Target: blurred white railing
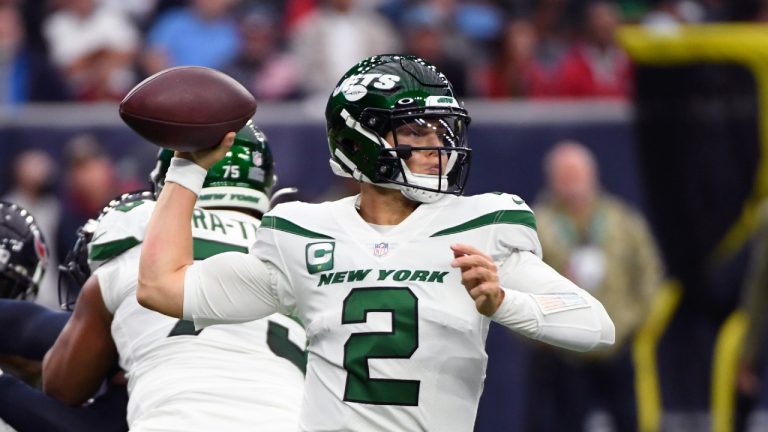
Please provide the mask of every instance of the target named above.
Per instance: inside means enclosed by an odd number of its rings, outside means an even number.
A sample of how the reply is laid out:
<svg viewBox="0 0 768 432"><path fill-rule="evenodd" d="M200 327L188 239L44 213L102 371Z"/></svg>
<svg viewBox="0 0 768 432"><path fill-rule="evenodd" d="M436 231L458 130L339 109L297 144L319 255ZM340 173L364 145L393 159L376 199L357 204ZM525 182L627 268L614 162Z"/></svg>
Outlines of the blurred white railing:
<svg viewBox="0 0 768 432"><path fill-rule="evenodd" d="M625 101L607 100L553 100L531 101L494 101L473 99L466 101L466 106L469 110L475 124L505 124L526 125L556 123L561 124L565 123L626 122L631 118L631 104ZM123 124L118 115L117 103L73 104L32 104L16 108L0 107L0 127L19 126L48 127L48 128L86 126L119 126ZM255 119L259 125L277 124L323 123L325 101L310 100L301 102L265 103L259 104Z"/></svg>

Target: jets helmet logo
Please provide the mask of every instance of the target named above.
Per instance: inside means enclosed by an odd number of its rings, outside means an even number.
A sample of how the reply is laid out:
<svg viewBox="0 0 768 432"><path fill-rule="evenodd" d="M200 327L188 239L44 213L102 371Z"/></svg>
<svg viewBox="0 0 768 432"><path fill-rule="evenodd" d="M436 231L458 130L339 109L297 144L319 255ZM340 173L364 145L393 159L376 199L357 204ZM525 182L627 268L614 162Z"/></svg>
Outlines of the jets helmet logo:
<svg viewBox="0 0 768 432"><path fill-rule="evenodd" d="M362 98L367 94L369 85L381 90L391 90L400 81L400 77L396 75L372 73L370 74L358 74L352 75L345 79L339 86L334 89L333 96L343 93L346 99L350 101L356 101Z"/></svg>

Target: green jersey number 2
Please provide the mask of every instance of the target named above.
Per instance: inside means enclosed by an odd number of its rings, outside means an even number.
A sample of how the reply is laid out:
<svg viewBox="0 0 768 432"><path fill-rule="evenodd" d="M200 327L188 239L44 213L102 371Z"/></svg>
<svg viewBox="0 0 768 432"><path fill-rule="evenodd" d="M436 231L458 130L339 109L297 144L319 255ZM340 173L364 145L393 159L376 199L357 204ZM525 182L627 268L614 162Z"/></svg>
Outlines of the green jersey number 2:
<svg viewBox="0 0 768 432"><path fill-rule="evenodd" d="M344 367L347 373L344 395L344 401L383 405L399 405L414 406L418 405L420 381L416 380L408 380L371 378L368 363L368 359L409 359L418 347L418 299L410 289L403 287L382 287L378 288L354 288L344 300L342 315L342 324L366 323L368 312L383 312L391 314L392 331L355 333L348 338L344 347Z"/></svg>

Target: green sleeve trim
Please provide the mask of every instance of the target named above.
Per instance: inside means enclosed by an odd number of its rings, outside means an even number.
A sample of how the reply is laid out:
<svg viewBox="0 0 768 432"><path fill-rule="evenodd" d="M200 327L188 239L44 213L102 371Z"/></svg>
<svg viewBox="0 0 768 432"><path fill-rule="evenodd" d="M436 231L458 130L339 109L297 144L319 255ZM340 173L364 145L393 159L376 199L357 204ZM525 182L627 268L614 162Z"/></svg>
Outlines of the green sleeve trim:
<svg viewBox="0 0 768 432"><path fill-rule="evenodd" d="M193 254L194 260L202 260L215 255L226 252L238 252L247 253L248 249L247 247L209 240L195 238L193 241Z"/></svg>
<svg viewBox="0 0 768 432"><path fill-rule="evenodd" d="M139 200L139 201L130 202L125 204L122 204L116 207L115 206L115 210L120 211L126 213L139 206L145 203L147 201L143 200Z"/></svg>
<svg viewBox="0 0 768 432"><path fill-rule="evenodd" d="M130 237L101 244L94 245L91 250L89 258L93 261L106 261L119 255L139 244L141 242L133 237ZM201 260L220 253L233 251L247 253L248 249L247 247L209 240L195 238L193 241L193 254L195 260Z"/></svg>
<svg viewBox="0 0 768 432"><path fill-rule="evenodd" d="M203 329L196 330L193 322L186 320L179 320L171 331L167 337L181 336L185 335L192 336L196 336L200 334Z"/></svg>
<svg viewBox="0 0 768 432"><path fill-rule="evenodd" d="M332 237L306 229L287 220L279 217L271 216L266 216L262 218L260 228L264 228L277 230L305 237L319 239L334 239Z"/></svg>
<svg viewBox="0 0 768 432"><path fill-rule="evenodd" d="M133 236L99 244L94 244L91 249L89 256L90 261L106 261L119 255L137 245L141 242Z"/></svg>
<svg viewBox="0 0 768 432"><path fill-rule="evenodd" d="M487 214L455 226L439 231L430 237L435 237L449 235L463 232L489 225L498 224L515 224L527 226L535 231L537 228L535 218L532 212L525 210L502 210Z"/></svg>

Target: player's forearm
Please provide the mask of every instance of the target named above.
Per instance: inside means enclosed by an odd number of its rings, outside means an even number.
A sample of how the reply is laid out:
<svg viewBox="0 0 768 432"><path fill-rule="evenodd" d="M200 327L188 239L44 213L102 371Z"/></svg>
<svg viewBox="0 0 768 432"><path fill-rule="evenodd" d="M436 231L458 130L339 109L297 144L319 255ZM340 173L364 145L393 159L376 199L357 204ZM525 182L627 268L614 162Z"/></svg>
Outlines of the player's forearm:
<svg viewBox="0 0 768 432"><path fill-rule="evenodd" d="M172 182L175 178L174 165L169 169L166 183L158 200L148 226L142 248L138 281L137 298L143 306L174 317L182 317L184 276L187 267L193 263L193 246L191 220L195 203L205 175L205 170L188 162L184 167L182 177L179 181L186 186Z"/></svg>
<svg viewBox="0 0 768 432"><path fill-rule="evenodd" d="M72 316L44 358L43 365L43 386L46 393L69 405L80 405L93 396L107 376L110 369L116 364L118 356L117 350L111 335L112 314L105 307L96 275L92 275L83 286Z"/></svg>
<svg viewBox="0 0 768 432"><path fill-rule="evenodd" d="M45 355L43 361L43 372L42 377L43 391L48 395L67 405L74 406L82 405L95 394L106 376L106 368L90 367L92 362L88 361L90 352L81 347L78 351L76 347L77 343L70 338L59 338L52 348Z"/></svg>
<svg viewBox="0 0 768 432"><path fill-rule="evenodd" d="M613 323L601 303L589 294L559 274L533 254L526 252L515 252L502 266L499 274L502 287L506 287L504 300L492 319L524 335L550 344L577 351L587 351L614 344L615 330Z"/></svg>
<svg viewBox="0 0 768 432"><path fill-rule="evenodd" d="M82 382L71 375L72 369L67 370L59 365L66 363L56 361L57 355L51 351L44 357L43 366L43 389L46 394L59 401L67 405L74 406L82 405L84 403L95 394L100 382L93 386L84 386Z"/></svg>
<svg viewBox="0 0 768 432"><path fill-rule="evenodd" d="M505 297L501 306L491 318L495 321L523 335L549 344L576 351L589 351L614 344L615 334L614 325L600 303L593 299L585 299L573 293L545 294L530 294L512 290L505 290Z"/></svg>

